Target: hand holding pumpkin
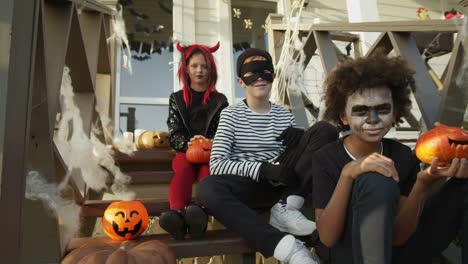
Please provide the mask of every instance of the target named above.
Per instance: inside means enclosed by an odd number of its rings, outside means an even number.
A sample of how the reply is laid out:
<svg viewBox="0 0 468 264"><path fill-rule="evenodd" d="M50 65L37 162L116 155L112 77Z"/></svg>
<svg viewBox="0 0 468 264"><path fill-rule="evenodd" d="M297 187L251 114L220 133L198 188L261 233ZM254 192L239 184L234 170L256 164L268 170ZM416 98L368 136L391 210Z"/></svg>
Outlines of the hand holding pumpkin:
<svg viewBox="0 0 468 264"><path fill-rule="evenodd" d="M449 166L441 167L437 165L441 163L438 158L434 158L431 163L431 166L419 172L417 176L417 180L422 182L426 185L429 186L434 182L444 177L468 178L468 159L464 158L460 159L454 158Z"/></svg>
<svg viewBox="0 0 468 264"><path fill-rule="evenodd" d="M189 145L186 153L186 157L189 162L196 164L201 164L208 163L210 158L211 151L212 145L212 141L209 139L200 136L200 138L193 139Z"/></svg>
<svg viewBox="0 0 468 264"><path fill-rule="evenodd" d="M198 139L206 139L204 136L200 135L196 135L192 137L187 144L189 148L189 146L193 143L192 142L197 140Z"/></svg>

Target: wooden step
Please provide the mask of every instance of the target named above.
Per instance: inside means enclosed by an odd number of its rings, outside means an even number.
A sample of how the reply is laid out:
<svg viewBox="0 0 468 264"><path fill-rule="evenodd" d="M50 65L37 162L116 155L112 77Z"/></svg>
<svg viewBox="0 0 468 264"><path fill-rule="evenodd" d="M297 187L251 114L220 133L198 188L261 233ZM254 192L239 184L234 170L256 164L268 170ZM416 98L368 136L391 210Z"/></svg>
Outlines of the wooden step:
<svg viewBox="0 0 468 264"><path fill-rule="evenodd" d="M81 216L92 217L102 217L106 208L107 208L110 203L115 202L112 200L86 200L82 206L81 211ZM163 212L170 210L169 203L167 199L141 199L140 201L144 204L150 216L159 216Z"/></svg>
<svg viewBox="0 0 468 264"><path fill-rule="evenodd" d="M170 163L177 152L171 149L152 149L150 150L139 150L134 152L133 155L129 155L116 151L114 155L114 160L115 158L116 163L120 164L131 163Z"/></svg>
<svg viewBox="0 0 468 264"><path fill-rule="evenodd" d="M131 180L130 184L134 185L153 184L169 184L171 181L173 177L174 173L173 171L132 171L128 172L124 172L131 178ZM109 178L108 182L106 183L111 184L112 182L112 178Z"/></svg>
<svg viewBox="0 0 468 264"><path fill-rule="evenodd" d="M162 234L146 235L138 237L135 242L140 243L151 240L157 240L167 244L174 252L177 258L182 258L206 256L233 254L253 253L255 251L253 247L238 235L226 230L209 230L205 238L198 240L187 239L185 240L174 240L167 234ZM105 237L86 237L84 238L74 238L70 240L66 250L66 254L79 247L82 245L92 242L102 242L110 244L119 244L123 242L119 241L115 241Z"/></svg>

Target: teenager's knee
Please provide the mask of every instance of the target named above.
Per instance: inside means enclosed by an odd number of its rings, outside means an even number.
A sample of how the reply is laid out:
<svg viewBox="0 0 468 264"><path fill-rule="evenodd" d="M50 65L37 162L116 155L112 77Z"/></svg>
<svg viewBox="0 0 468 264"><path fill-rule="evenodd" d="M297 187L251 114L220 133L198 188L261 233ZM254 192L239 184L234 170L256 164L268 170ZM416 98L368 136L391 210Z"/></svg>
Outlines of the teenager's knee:
<svg viewBox="0 0 468 264"><path fill-rule="evenodd" d="M196 197L197 201L202 205L208 207L210 207L219 200L218 193L219 195L220 190L222 187L221 185L217 184L217 178L220 176L208 176L203 179L197 186L197 190Z"/></svg>
<svg viewBox="0 0 468 264"><path fill-rule="evenodd" d="M355 181L353 188L353 195L357 195L360 199L369 199L375 201L386 201L391 202L398 201L400 194L398 184L391 177L387 177L383 175L376 172L367 172L360 175Z"/></svg>

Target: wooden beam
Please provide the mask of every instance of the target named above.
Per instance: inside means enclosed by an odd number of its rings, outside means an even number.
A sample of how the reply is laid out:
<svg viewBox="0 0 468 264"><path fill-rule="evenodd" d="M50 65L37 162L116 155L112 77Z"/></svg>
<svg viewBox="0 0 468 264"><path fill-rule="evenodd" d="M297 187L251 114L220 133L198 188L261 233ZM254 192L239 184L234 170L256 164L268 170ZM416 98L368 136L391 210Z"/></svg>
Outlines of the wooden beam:
<svg viewBox="0 0 468 264"><path fill-rule="evenodd" d="M411 33L405 32L398 33L396 32L389 32L389 36L396 53L402 56L407 61L409 65L416 73L414 75L417 87L415 97L427 128L430 129L434 126L434 123L437 119L438 107L440 104L441 99L436 87L429 74L426 65L419 52L414 38Z"/></svg>
<svg viewBox="0 0 468 264"><path fill-rule="evenodd" d="M330 32L332 40L340 41L345 42L352 42L360 39L359 35L351 33L345 32Z"/></svg>
<svg viewBox="0 0 468 264"><path fill-rule="evenodd" d="M331 39L330 33L326 31L314 31L314 35L324 70L324 72L328 74L339 62L338 57L336 53L335 46ZM319 121L324 114L325 109L319 109Z"/></svg>
<svg viewBox="0 0 468 264"><path fill-rule="evenodd" d="M23 234L22 229L24 222L24 211L26 206L25 195L25 187L28 162L29 132L32 90L33 86L38 20L40 9L40 1L36 0L14 0L8 79L8 84L6 96L5 121L4 125L5 129L1 181L0 209L4 212L8 212L8 217L3 217L1 222L4 227L0 229L1 237L7 238L0 242L0 254L4 263L21 263L22 257Z"/></svg>
<svg viewBox="0 0 468 264"><path fill-rule="evenodd" d="M355 58L359 58L363 56L362 46L362 42L360 38L357 39L353 41L354 54Z"/></svg>
<svg viewBox="0 0 468 264"><path fill-rule="evenodd" d="M82 35L83 43L85 50L86 57L93 85L95 88L96 79L96 75L98 67L98 60L101 32L102 17L99 13L93 12L82 12L78 17L79 24Z"/></svg>
<svg viewBox="0 0 468 264"><path fill-rule="evenodd" d="M116 15L116 10L110 8L104 4L94 0L69 0L79 6L82 6L83 9L87 11L95 11L106 14L111 15ZM58 1L56 0L50 0L53 1Z"/></svg>
<svg viewBox="0 0 468 264"><path fill-rule="evenodd" d="M338 63L339 62L338 57L336 53L335 46L333 43L329 32L325 31L314 31L314 35L322 63L323 66L326 73L329 73Z"/></svg>
<svg viewBox="0 0 468 264"><path fill-rule="evenodd" d="M55 175L55 167L53 155L53 145L51 133L54 130L49 128L50 122L44 122L49 119L48 98L48 91L46 83L46 75L47 67L44 56L44 37L42 23L42 11L40 14L37 36L34 78L33 83L33 92L32 97L29 129L30 141L28 150L29 162L29 169L32 170L37 171L49 182L57 182Z"/></svg>
<svg viewBox="0 0 468 264"><path fill-rule="evenodd" d="M47 65L46 76L48 95L49 119L50 135L53 136L57 112L59 111L58 107L60 94L61 82L63 74L63 70L65 63L66 50L67 50L71 19L72 4L68 2L61 3L57 3L49 1L44 1L42 8L43 15L42 19L43 21L45 65Z"/></svg>
<svg viewBox="0 0 468 264"><path fill-rule="evenodd" d="M317 49L317 46L314 35L312 34L310 34L303 48L304 52L306 57L304 61L304 67L306 68L312 58L315 54Z"/></svg>
<svg viewBox="0 0 468 264"><path fill-rule="evenodd" d="M102 16L101 21L100 37L99 44L98 68L97 72L101 74L111 74L110 56L109 52L110 48L108 44L107 45L106 20L106 16Z"/></svg>
<svg viewBox="0 0 468 264"><path fill-rule="evenodd" d="M94 87L93 84L85 50L82 33L79 22L77 11L74 6L72 12L72 17L70 33L66 57L66 64L70 69L70 75L72 80L73 90L75 92L93 92Z"/></svg>
<svg viewBox="0 0 468 264"><path fill-rule="evenodd" d="M463 27L463 20L441 20L434 19L430 20L418 20L396 21L372 22L348 23L334 23L304 24L297 25L300 31L320 31L343 32L421 32L451 32L453 33L458 32L458 29ZM287 30L287 24L275 22L279 24L272 24L272 30Z"/></svg>
<svg viewBox="0 0 468 264"><path fill-rule="evenodd" d="M451 32L453 33L458 32L458 29L463 27L463 20L442 20L433 19L429 20L420 20L398 21L371 22L349 23L327 23L313 24L308 30L324 31L365 32Z"/></svg>
<svg viewBox="0 0 468 264"><path fill-rule="evenodd" d="M466 86L466 65L463 65L463 59L468 49L467 44L468 38L465 39L465 45L463 45L463 34L458 34L450 59L446 76L443 86L442 97L440 104L438 116L437 120L442 123L447 125L460 127L463 122L463 118L468 101L468 92Z"/></svg>

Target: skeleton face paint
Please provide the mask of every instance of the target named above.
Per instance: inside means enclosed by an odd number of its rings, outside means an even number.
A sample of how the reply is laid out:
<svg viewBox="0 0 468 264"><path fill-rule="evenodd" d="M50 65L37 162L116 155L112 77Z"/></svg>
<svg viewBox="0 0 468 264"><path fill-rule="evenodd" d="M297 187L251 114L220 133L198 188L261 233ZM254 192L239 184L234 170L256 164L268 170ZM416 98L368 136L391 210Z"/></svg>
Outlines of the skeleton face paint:
<svg viewBox="0 0 468 264"><path fill-rule="evenodd" d="M361 92L362 93L357 92L348 97L346 105L345 112L342 116L342 120L345 125L349 125L353 135L359 137L362 141L369 142L379 142L386 134L390 129L395 121L395 116L391 91L385 87L378 87L380 88L366 89Z"/></svg>

